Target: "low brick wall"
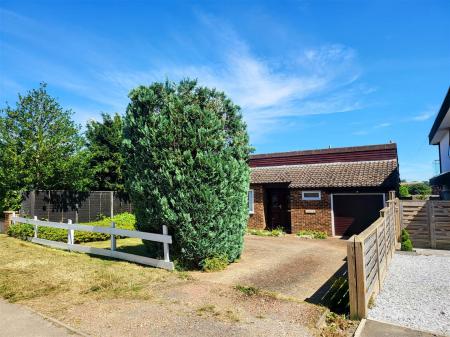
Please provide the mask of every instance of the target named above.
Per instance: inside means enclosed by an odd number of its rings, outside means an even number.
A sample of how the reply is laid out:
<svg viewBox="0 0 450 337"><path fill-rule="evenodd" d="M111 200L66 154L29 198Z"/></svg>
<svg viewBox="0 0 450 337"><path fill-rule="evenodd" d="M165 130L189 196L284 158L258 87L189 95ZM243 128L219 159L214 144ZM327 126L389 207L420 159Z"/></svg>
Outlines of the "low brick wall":
<svg viewBox="0 0 450 337"><path fill-rule="evenodd" d="M13 211L4 211L3 214L4 219L2 220L0 220L0 233L7 233L8 229L11 224L12 221L11 220L14 213Z"/></svg>

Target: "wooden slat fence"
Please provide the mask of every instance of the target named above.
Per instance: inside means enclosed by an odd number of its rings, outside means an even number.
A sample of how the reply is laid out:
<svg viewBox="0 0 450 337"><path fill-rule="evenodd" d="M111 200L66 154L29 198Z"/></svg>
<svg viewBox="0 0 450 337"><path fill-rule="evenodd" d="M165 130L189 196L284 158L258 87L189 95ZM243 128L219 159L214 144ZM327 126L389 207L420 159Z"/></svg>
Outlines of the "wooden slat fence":
<svg viewBox="0 0 450 337"><path fill-rule="evenodd" d="M350 301L350 314L352 318L364 318L367 316L369 301L377 295L381 288L394 252L400 231L399 203L398 199L388 200L388 206L380 211L380 217L364 231L358 235L352 236L347 243L347 257Z"/></svg>
<svg viewBox="0 0 450 337"><path fill-rule="evenodd" d="M163 225L163 234L159 234L130 230L120 229L116 228L113 222L110 227L105 227L73 224L69 218L68 223L53 222L38 220L36 216L32 219L15 216L15 213L12 218L12 223L24 223L34 225L34 237L28 239L32 242L56 248L116 258L142 264L170 270L174 270L174 264L170 261L169 252L169 246L172 242L172 238L168 233L167 227ZM145 240L159 242L163 244L164 258L163 260L137 255L116 251L116 242L115 235L123 237L130 237L143 239ZM81 231L103 233L111 235L111 250L104 249L75 244L75 231ZM39 238L39 226L47 227L58 228L67 230L67 243L48 240Z"/></svg>
<svg viewBox="0 0 450 337"><path fill-rule="evenodd" d="M428 201L408 200L401 200L400 203L402 228L407 228L414 247L421 248L444 249L450 249L450 201L426 200Z"/></svg>

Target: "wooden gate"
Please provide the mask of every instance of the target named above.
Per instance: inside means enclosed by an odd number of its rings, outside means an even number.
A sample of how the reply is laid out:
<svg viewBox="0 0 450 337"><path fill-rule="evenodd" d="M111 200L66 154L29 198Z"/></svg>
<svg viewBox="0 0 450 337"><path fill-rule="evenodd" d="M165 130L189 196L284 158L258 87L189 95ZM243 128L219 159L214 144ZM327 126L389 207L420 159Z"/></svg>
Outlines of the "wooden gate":
<svg viewBox="0 0 450 337"><path fill-rule="evenodd" d="M400 203L402 228L407 228L414 247L421 248L446 249L450 249L450 201L437 201L433 200L421 201L402 200Z"/></svg>

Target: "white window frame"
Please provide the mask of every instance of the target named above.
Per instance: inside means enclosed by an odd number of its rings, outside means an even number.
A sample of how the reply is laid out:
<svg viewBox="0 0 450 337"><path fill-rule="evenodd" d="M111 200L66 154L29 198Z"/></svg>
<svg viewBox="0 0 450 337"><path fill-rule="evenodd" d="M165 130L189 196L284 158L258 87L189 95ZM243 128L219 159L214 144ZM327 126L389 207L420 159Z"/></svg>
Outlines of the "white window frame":
<svg viewBox="0 0 450 337"><path fill-rule="evenodd" d="M307 201L317 201L321 200L321 191L319 190L309 190L307 191L303 191L301 192L302 200ZM318 193L318 196L316 197L305 197L305 193Z"/></svg>
<svg viewBox="0 0 450 337"><path fill-rule="evenodd" d="M254 190L249 188L247 197L248 201L248 210L249 214L254 214Z"/></svg>

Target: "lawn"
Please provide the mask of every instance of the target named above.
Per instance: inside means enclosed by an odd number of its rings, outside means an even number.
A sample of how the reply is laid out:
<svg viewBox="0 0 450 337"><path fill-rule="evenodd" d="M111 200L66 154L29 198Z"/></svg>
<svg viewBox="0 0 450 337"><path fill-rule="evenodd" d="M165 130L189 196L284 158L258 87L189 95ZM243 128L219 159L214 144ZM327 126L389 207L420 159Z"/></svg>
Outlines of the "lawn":
<svg viewBox="0 0 450 337"><path fill-rule="evenodd" d="M41 298L63 296L66 302L104 298L148 298L152 293L154 287L178 278L178 272L172 273L159 269L147 268L131 263L48 248L27 242L0 235L0 296L11 301L30 300ZM129 248L132 242L125 242L132 239L124 239L120 241L121 249L128 249L137 252L143 251L139 245ZM90 245L107 246L108 242L101 242L89 243Z"/></svg>
<svg viewBox="0 0 450 337"><path fill-rule="evenodd" d="M122 239L116 239L116 250L119 251L131 254L155 258L154 256L150 256L143 243L141 239L135 238L126 238ZM83 243L81 244L83 245L97 248L110 249L111 245L110 239L105 241L99 241Z"/></svg>

